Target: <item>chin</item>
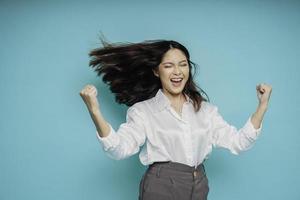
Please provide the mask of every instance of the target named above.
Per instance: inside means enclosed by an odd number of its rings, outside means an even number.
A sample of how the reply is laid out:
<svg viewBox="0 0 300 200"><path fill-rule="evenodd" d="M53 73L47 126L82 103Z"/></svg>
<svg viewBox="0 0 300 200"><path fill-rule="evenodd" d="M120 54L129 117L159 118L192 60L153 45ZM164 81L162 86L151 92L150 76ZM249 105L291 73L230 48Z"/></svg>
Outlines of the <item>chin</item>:
<svg viewBox="0 0 300 200"><path fill-rule="evenodd" d="M171 86L170 87L169 91L172 93L177 94L181 93L183 91L183 87L173 88L175 87Z"/></svg>

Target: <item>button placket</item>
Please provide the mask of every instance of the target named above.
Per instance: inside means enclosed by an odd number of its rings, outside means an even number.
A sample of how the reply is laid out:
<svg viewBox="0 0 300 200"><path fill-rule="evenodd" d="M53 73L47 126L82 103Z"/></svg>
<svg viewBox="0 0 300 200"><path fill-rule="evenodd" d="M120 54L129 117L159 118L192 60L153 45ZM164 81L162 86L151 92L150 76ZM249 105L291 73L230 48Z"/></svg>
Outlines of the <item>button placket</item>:
<svg viewBox="0 0 300 200"><path fill-rule="evenodd" d="M183 130L184 128L184 133L185 137L184 135L186 145L185 147L187 154L186 154L188 162L191 164L193 163L193 142L191 137L191 133L190 126L186 121L184 124Z"/></svg>

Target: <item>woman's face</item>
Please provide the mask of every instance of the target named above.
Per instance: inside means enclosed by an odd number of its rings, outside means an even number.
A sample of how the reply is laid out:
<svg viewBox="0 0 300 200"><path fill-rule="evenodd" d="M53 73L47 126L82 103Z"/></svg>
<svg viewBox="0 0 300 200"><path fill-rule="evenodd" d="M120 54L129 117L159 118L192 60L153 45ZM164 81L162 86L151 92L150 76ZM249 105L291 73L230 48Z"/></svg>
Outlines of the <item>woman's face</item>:
<svg viewBox="0 0 300 200"><path fill-rule="evenodd" d="M189 65L186 56L181 50L174 48L166 52L162 60L162 61L158 67L158 71L153 71L155 76L159 77L162 84L163 89L168 91L170 93L176 95L174 94L179 94L182 92L185 85L189 77Z"/></svg>

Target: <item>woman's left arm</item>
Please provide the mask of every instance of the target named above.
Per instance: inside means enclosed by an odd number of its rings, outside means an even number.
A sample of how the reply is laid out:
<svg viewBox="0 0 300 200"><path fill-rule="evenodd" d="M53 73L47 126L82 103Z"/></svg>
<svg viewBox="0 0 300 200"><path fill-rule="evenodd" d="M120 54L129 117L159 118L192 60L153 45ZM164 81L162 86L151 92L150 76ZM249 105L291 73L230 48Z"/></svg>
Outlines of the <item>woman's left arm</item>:
<svg viewBox="0 0 300 200"><path fill-rule="evenodd" d="M262 122L265 111L266 113L268 103L272 89L270 85L264 84L260 84L256 87L257 91L257 95L259 100L259 104L257 108L256 112L249 116L248 120L242 128L238 130L236 127L226 122L218 111L218 106L213 105L211 110L209 111L211 116L212 128L211 130L212 134L212 145L215 147L220 147L228 149L234 154L238 155L242 151L248 150L253 146L254 142L260 134L262 127Z"/></svg>
<svg viewBox="0 0 300 200"><path fill-rule="evenodd" d="M257 108L255 114L254 112L251 118L251 122L256 129L260 128L260 125L263 119L264 115L267 110L268 104L272 90L272 88L270 85L262 83L256 86L257 94L257 96L259 100L259 104Z"/></svg>

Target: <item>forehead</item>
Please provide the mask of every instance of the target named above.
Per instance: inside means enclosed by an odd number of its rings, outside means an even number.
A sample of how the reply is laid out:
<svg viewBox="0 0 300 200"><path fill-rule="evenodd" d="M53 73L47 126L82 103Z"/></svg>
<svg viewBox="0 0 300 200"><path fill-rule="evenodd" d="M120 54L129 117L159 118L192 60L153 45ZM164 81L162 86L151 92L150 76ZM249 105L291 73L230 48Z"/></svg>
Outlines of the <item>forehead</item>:
<svg viewBox="0 0 300 200"><path fill-rule="evenodd" d="M186 60L186 57L184 53L180 50L175 48L176 49L171 49L166 52L162 60L165 61L176 61L174 62L179 61L177 62L184 60Z"/></svg>

